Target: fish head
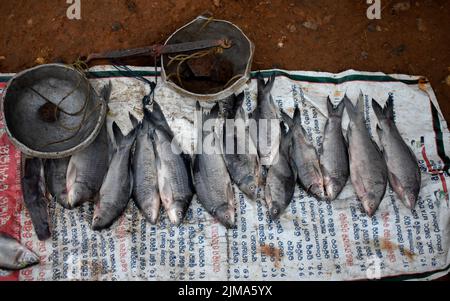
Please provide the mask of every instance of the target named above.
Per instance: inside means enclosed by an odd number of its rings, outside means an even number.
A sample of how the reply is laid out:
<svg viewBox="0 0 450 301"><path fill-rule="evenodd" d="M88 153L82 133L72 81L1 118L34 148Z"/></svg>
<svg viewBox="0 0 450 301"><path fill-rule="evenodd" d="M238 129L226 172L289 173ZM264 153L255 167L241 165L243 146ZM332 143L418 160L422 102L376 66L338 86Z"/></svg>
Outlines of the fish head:
<svg viewBox="0 0 450 301"><path fill-rule="evenodd" d="M239 187L242 191L249 199L253 201L257 199L257 194L259 189L258 180L254 175L247 175L242 181L239 186Z"/></svg>
<svg viewBox="0 0 450 301"><path fill-rule="evenodd" d="M235 227L235 222L236 224L235 217L235 213L234 208L231 207L226 204L221 205L223 206L218 207L215 211L215 216L221 224L222 224L227 228L229 229Z"/></svg>
<svg viewBox="0 0 450 301"><path fill-rule="evenodd" d="M365 211L369 217L372 217L375 213L379 206L381 202L380 198L376 197L373 193L368 193L362 200L362 204Z"/></svg>
<svg viewBox="0 0 450 301"><path fill-rule="evenodd" d="M73 185L69 190L67 194L67 202L71 209L79 206L84 202L90 199L91 198L91 194L90 189L89 189L83 185Z"/></svg>
<svg viewBox="0 0 450 301"><path fill-rule="evenodd" d="M29 250L24 247L18 251L17 262L17 266L21 269L38 264L39 262L39 258L36 254Z"/></svg>
<svg viewBox="0 0 450 301"><path fill-rule="evenodd" d="M418 197L418 195L416 192L410 191L405 191L401 200L408 209L414 209L416 205Z"/></svg>
<svg viewBox="0 0 450 301"><path fill-rule="evenodd" d="M167 211L167 212L170 222L176 226L180 226L184 219L186 214L189 207L189 203L191 203L187 200L182 200L184 201L174 201L171 206Z"/></svg>
<svg viewBox="0 0 450 301"><path fill-rule="evenodd" d="M103 217L102 216L102 215L94 213L94 215L92 223L92 229L95 231L100 231L107 228L110 224L111 223L110 220Z"/></svg>
<svg viewBox="0 0 450 301"><path fill-rule="evenodd" d="M318 181L309 187L309 191L312 195L316 197L320 200L326 199L325 198L325 193L324 188L322 182L322 180Z"/></svg>
<svg viewBox="0 0 450 301"><path fill-rule="evenodd" d="M339 182L332 179L325 179L324 178L325 195L324 199L328 201L332 201L336 199L342 189L342 187Z"/></svg>
<svg viewBox="0 0 450 301"><path fill-rule="evenodd" d="M281 215L283 211L284 210L280 204L275 202L276 203L272 203L269 209L269 214L272 221L278 220Z"/></svg>

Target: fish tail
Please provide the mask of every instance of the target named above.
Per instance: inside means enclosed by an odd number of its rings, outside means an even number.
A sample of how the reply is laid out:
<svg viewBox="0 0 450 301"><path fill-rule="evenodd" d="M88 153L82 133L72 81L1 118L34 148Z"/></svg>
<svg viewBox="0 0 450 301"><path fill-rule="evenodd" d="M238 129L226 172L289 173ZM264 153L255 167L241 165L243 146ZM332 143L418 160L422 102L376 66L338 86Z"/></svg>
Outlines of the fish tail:
<svg viewBox="0 0 450 301"><path fill-rule="evenodd" d="M216 103L211 110L208 115L207 119L213 119L218 118L220 110L220 108L219 103Z"/></svg>
<svg viewBox="0 0 450 301"><path fill-rule="evenodd" d="M381 123L381 121L386 119L385 113L383 109L379 103L374 99L372 99L372 106L376 116L377 116L377 118Z"/></svg>
<svg viewBox="0 0 450 301"><path fill-rule="evenodd" d="M261 94L270 93L274 85L276 77L276 74L274 73L272 74L267 82L265 82L263 74L260 71L257 75L258 87L258 94Z"/></svg>
<svg viewBox="0 0 450 301"><path fill-rule="evenodd" d="M357 105L356 105L358 113L362 115L360 116L364 116L365 105L364 96L363 92L361 91L357 101Z"/></svg>
<svg viewBox="0 0 450 301"><path fill-rule="evenodd" d="M335 107L332 102L330 97L328 97L327 100L327 106L329 117L342 117L345 106L344 101L342 101Z"/></svg>
<svg viewBox="0 0 450 301"><path fill-rule="evenodd" d="M355 107L351 101L346 94L344 97L343 103L344 102L346 110L350 118L350 120L354 120L357 118L358 114L358 113Z"/></svg>
<svg viewBox="0 0 450 301"><path fill-rule="evenodd" d="M280 110L281 118L283 122L287 124L289 128L292 128L294 126L294 122L292 118L290 118L290 116L281 109Z"/></svg>
<svg viewBox="0 0 450 301"><path fill-rule="evenodd" d="M135 137L136 137L137 127L134 127L132 131L126 136L123 135L120 129L116 123L114 121L113 126L113 131L116 147L116 149L124 146L128 146L134 143Z"/></svg>
<svg viewBox="0 0 450 301"><path fill-rule="evenodd" d="M294 123L295 124L299 126L303 125L302 124L302 121L301 112L298 106L296 106L294 113L293 119Z"/></svg>
<svg viewBox="0 0 450 301"><path fill-rule="evenodd" d="M386 118L391 119L389 120L394 121L394 99L392 95L390 95L383 110L383 112Z"/></svg>
<svg viewBox="0 0 450 301"><path fill-rule="evenodd" d="M101 96L107 104L109 103L111 95L112 88L112 84L110 80L101 90L100 94Z"/></svg>

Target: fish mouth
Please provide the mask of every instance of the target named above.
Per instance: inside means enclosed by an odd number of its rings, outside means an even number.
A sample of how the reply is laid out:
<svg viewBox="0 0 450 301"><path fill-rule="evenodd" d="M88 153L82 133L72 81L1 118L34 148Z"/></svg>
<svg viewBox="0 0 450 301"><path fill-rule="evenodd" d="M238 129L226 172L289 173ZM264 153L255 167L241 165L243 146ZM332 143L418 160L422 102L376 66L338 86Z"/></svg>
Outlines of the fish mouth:
<svg viewBox="0 0 450 301"><path fill-rule="evenodd" d="M235 215L234 208L230 208L226 205L219 208L217 209L215 214L214 214L218 221L228 229L234 228L236 225Z"/></svg>
<svg viewBox="0 0 450 301"><path fill-rule="evenodd" d="M272 221L275 221L279 219L282 213L282 209L277 206L272 206L269 210L269 215Z"/></svg>
<svg viewBox="0 0 450 301"><path fill-rule="evenodd" d="M176 208L170 208L167 213L170 221L173 225L178 226L180 226L183 221L184 217L184 213L180 210Z"/></svg>
<svg viewBox="0 0 450 301"><path fill-rule="evenodd" d="M401 199L403 203L408 209L413 210L415 207L417 202L417 198L412 194L407 194Z"/></svg>
<svg viewBox="0 0 450 301"><path fill-rule="evenodd" d="M376 211L378 207L373 201L369 200L370 201L363 201L363 206L364 210L369 217L373 217L374 216Z"/></svg>
<svg viewBox="0 0 450 301"><path fill-rule="evenodd" d="M38 256L34 253L31 251L28 250L24 251L20 257L19 264L21 268L24 268L32 266L38 264L40 261Z"/></svg>
<svg viewBox="0 0 450 301"><path fill-rule="evenodd" d="M101 231L106 228L106 224L103 220L103 219L97 216L94 216L92 224L92 230L97 231Z"/></svg>

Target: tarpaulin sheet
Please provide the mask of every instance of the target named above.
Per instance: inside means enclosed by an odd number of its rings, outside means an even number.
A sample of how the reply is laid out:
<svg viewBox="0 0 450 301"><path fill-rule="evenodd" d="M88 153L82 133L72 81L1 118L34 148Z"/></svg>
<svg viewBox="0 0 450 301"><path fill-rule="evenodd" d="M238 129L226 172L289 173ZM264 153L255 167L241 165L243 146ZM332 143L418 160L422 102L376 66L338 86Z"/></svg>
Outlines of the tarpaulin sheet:
<svg viewBox="0 0 450 301"><path fill-rule="evenodd" d="M275 102L291 114L295 104L299 104L303 118L303 124L317 148L321 146L326 115L326 99L329 95L336 104L346 93L354 102L361 90L365 94L367 122L374 139L378 142L375 129L377 121L371 108L371 98L377 99L383 106L390 93L394 98L396 121L400 132L417 157L422 173L422 184L419 202L414 210L408 210L396 197L390 187L374 218L370 218L364 214L350 181L337 200L331 203L317 201L297 187L293 201L279 221L273 222L269 220L262 190L257 201L248 201L236 186L237 228L228 231L211 217L200 205L195 196L185 221L180 227L171 226L164 212L157 227L147 224L132 201L123 215L109 230L98 232L91 230L93 204L87 204L73 211L66 210L51 201L49 207L53 236L46 242L38 242L23 202L20 187L20 154L9 141L4 131L0 129L0 231L9 233L40 255L41 264L15 273L1 271L0 279L19 280L348 280L395 276L401 279L432 279L447 273L450 266L450 217L448 187L450 183L448 173L449 132L432 88L426 81L415 76L360 72L351 70L338 74L273 70L262 72L267 77L273 73L277 75L272 95ZM110 80L113 86L108 124L115 120L125 134L131 130L128 112L142 119L142 97L150 91L148 85L132 77L138 75L153 81L159 73L152 68L134 68L130 71L119 71L111 66L93 68L88 75L97 91ZM195 100L181 96L167 88L159 78L155 98L162 107L174 132L185 150L191 149ZM249 112L254 108L256 99L256 81L252 80L245 88L245 107ZM0 75L0 92L11 75ZM343 120L344 132L349 122L346 113Z"/></svg>

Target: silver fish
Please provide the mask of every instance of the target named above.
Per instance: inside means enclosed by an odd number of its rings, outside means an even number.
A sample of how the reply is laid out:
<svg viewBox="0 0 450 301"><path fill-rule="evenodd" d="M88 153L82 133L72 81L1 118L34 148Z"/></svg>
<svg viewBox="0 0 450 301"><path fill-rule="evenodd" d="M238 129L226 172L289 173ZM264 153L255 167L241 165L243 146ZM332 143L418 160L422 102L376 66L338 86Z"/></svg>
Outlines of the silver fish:
<svg viewBox="0 0 450 301"><path fill-rule="evenodd" d="M308 139L308 135L302 125L301 114L298 106L295 110L293 120L285 113L281 110L282 119L289 127L292 132L292 136L293 140L292 145L291 159L292 159L298 176L298 180L300 184L308 194L309 193L320 200L324 199L324 191L323 178L320 165L318 152Z"/></svg>
<svg viewBox="0 0 450 301"><path fill-rule="evenodd" d="M345 106L350 118L350 122L347 134L350 166L350 175L353 186L359 199L362 203L364 209L369 216L373 216L380 204L386 192L387 180L387 167L380 150L378 146L370 137L366 124L364 114L364 96L361 92L356 107L354 107L351 101L345 95L344 100Z"/></svg>
<svg viewBox="0 0 450 301"><path fill-rule="evenodd" d="M214 151L203 151L195 156L193 169L195 186L199 201L206 210L208 212L227 228L231 228L235 226L235 201L233 188L222 153L222 142L215 133ZM204 122L217 118L219 111L219 107L217 103L209 114L204 117ZM197 111L201 111L199 103L197 104Z"/></svg>
<svg viewBox="0 0 450 301"><path fill-rule="evenodd" d="M34 253L26 248L13 238L6 234L0 233L0 269L13 270L19 270L35 265L39 263L39 257Z"/></svg>
<svg viewBox="0 0 450 301"><path fill-rule="evenodd" d="M265 166L269 166L273 164L278 152L280 143L280 139L279 116L278 109L273 100L271 93L271 91L275 82L275 75L271 76L267 83L265 83L263 76L260 73L257 80L258 84L257 107L250 115L250 119L256 122L256 129L251 128L250 132L253 140L257 143L257 148L261 164Z"/></svg>
<svg viewBox="0 0 450 301"><path fill-rule="evenodd" d="M156 157L153 142L153 133L150 124L151 120L147 110L144 109L145 116L137 131L136 143L132 167L134 179L133 192L133 199L136 204L148 222L154 225L157 223L159 215L161 203L158 186L158 179L156 161Z"/></svg>
<svg viewBox="0 0 450 301"><path fill-rule="evenodd" d="M372 105L379 122L377 129L378 134L382 145L383 155L387 165L389 183L397 195L407 208L413 209L417 202L421 186L421 172L415 155L402 138L395 123L394 114L393 98L389 97L384 109L373 99Z"/></svg>
<svg viewBox="0 0 450 301"><path fill-rule="evenodd" d="M324 130L324 135L323 146L320 158L321 169L324 181L324 185L326 194L326 199L332 201L336 199L346 185L350 173L349 168L348 151L346 142L342 132L342 117L345 106L343 101L335 108L332 103L330 98L328 98L327 106L328 110L328 118Z"/></svg>
<svg viewBox="0 0 450 301"><path fill-rule="evenodd" d="M136 138L136 127L128 135L124 137L116 123L113 123L113 130L115 141L115 148L110 165L99 193L99 199L95 207L92 229L98 231L108 228L119 218L126 208L132 195L133 181L131 166L131 150ZM137 122L132 124L137 124Z"/></svg>
<svg viewBox="0 0 450 301"><path fill-rule="evenodd" d="M35 158L31 159L25 159L24 166L24 172L22 178L22 188L25 206L29 213L36 233L39 240L44 241L51 237L50 224L48 213L48 201L45 196L45 179L43 171L43 163L41 159Z"/></svg>
<svg viewBox="0 0 450 301"><path fill-rule="evenodd" d="M66 179L67 183L67 202L71 209L79 206L88 201L94 201L98 197L98 193L102 184L107 171L110 157L109 141L106 124L102 128L98 136L93 143L83 150L75 154L71 157L67 171L67 175ZM108 102L111 91L111 83L103 88L101 94L104 99Z"/></svg>
<svg viewBox="0 0 450 301"><path fill-rule="evenodd" d="M66 209L70 209L70 206L67 200L67 190L66 179L68 167L70 161L70 157L67 158L51 160L46 160L44 166L45 176L48 195Z"/></svg>
<svg viewBox="0 0 450 301"><path fill-rule="evenodd" d="M188 210L195 192L192 178L191 165L191 159L189 155L183 153L180 147L174 139L174 135L167 122L159 104L154 101L152 113L146 112L150 115L149 119L153 124L154 149L156 150L156 162L158 178L158 184L161 202L172 224L177 226L182 223Z"/></svg>
<svg viewBox="0 0 450 301"><path fill-rule="evenodd" d="M259 158L257 154L256 147L249 133L249 127L245 124L246 114L242 106L243 102L244 92L236 98L234 111L229 116L231 122L234 119L233 127L228 126L225 123L223 131L225 132L223 145L224 155L224 159L228 170L232 180L246 196L252 200L256 200L259 187L262 181L261 167L259 163Z"/></svg>
<svg viewBox="0 0 450 301"><path fill-rule="evenodd" d="M269 168L267 176L265 191L265 197L268 207L270 216L272 220L277 220L286 209L292 201L295 189L297 174L290 161L290 153L293 151L292 146L293 139L292 138L292 132L286 133L286 129L282 123L281 128L282 133L281 140L280 149L278 153L279 158L274 165Z"/></svg>

